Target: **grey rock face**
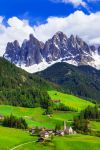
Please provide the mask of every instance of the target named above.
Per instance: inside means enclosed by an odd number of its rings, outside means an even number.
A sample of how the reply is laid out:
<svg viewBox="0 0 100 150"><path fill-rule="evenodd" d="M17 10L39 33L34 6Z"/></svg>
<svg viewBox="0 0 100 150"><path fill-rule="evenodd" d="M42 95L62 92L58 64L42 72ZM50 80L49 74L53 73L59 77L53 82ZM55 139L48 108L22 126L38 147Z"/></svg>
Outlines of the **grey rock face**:
<svg viewBox="0 0 100 150"><path fill-rule="evenodd" d="M15 42L9 42L7 45L6 49L6 53L4 55L5 58L9 60L13 63L17 64L18 60L19 62L20 56L20 49L21 49L19 44L17 40L13 41Z"/></svg>
<svg viewBox="0 0 100 150"><path fill-rule="evenodd" d="M100 56L100 45L98 48L98 53Z"/></svg>
<svg viewBox="0 0 100 150"><path fill-rule="evenodd" d="M43 49L44 45L43 43L39 41L31 34L29 40L25 40L22 45L21 50L21 62L26 64L26 66L30 66L34 64L38 64L42 61L42 57L41 50Z"/></svg>
<svg viewBox="0 0 100 150"><path fill-rule="evenodd" d="M71 35L70 38L67 38L67 36L61 32L57 32L53 37L53 38L48 40L45 45L44 48L44 57L45 57L47 62L55 61L59 59L62 59L64 61L73 60L77 62L78 63L82 62L84 60L88 61L92 61L91 48L92 47L89 47L87 43L82 40L82 39L77 36Z"/></svg>
<svg viewBox="0 0 100 150"><path fill-rule="evenodd" d="M36 39L31 33L29 40L24 40L24 42L23 42L21 47L20 47L18 42L16 41L15 41L12 43L8 43L6 49L6 53L5 51L4 57L9 60L13 63L17 64L18 63L19 65L24 64L26 64L26 66L30 66L34 64L39 64L42 60L42 56L41 52L44 47L44 44Z"/></svg>
<svg viewBox="0 0 100 150"><path fill-rule="evenodd" d="M30 35L29 40L24 40L24 41L21 46L19 45L18 41L15 41L7 44L6 51L4 55L5 58L9 60L13 63L21 65L24 64L28 67L28 66L32 66L34 64L38 64L42 62L43 60L44 59L48 64L54 61L56 62L57 60L66 61L72 61L79 65L86 64L84 65L91 64L94 60L92 55L96 52L96 48L94 45L90 46L79 37L77 36L72 35L68 38L63 32L57 32L52 38L47 41L46 42L45 44L41 42L37 39L31 34ZM100 55L100 46L98 49L98 55Z"/></svg>
<svg viewBox="0 0 100 150"><path fill-rule="evenodd" d="M61 32L57 32L53 37L53 38L48 40L45 44L44 48L44 52L43 56L45 57L47 62L54 61L58 60L59 59L64 57L65 56L68 49L67 48L68 43L67 42L67 36Z"/></svg>

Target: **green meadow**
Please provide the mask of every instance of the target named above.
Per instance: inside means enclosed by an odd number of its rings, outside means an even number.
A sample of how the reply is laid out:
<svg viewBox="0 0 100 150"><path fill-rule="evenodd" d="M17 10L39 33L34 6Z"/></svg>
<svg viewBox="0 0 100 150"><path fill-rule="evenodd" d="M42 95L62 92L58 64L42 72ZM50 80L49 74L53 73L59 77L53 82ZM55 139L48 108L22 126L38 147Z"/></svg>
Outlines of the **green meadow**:
<svg viewBox="0 0 100 150"><path fill-rule="evenodd" d="M63 150L76 150L74 149L81 150L99 150L100 144L100 138L95 137L91 136L81 135L74 135L62 137L54 137L52 141L53 142L41 143L33 142L36 141L37 137L31 136L28 132L21 130L9 128L4 127L0 126L0 150L9 150L12 148L24 143L31 142L31 141L34 143L29 143L21 146L21 147L14 149L17 150ZM6 105L0 105L0 115L8 116L11 114L12 114L18 117L24 117L27 122L29 127L37 126L42 127L51 128L55 128L56 124L59 124L63 126L63 122L66 120L68 125L70 125L72 122L74 117L78 115L79 112L71 112L57 111L55 110L52 116L53 117L50 117L46 115L44 115L45 110L39 107L40 108L30 108L18 107ZM66 105L79 110L80 111L85 108L89 105L93 105L92 103L87 101L71 95L65 94L55 91L50 91L48 92L52 100L59 100ZM96 131L100 131L100 126L99 122L93 121L91 121L90 124L92 129Z"/></svg>
<svg viewBox="0 0 100 150"><path fill-rule="evenodd" d="M18 117L24 117L27 122L29 126L29 127L36 126L50 128L55 128L56 124L64 125L63 124L63 123L65 120L69 122L67 123L71 123L71 122L76 115L78 115L78 113L76 112L68 112L58 111L54 111L54 112L51 118L46 115L43 115L45 111L45 110L39 107L40 108L31 108L17 107L5 105L0 105L0 114L6 116L12 114ZM93 105L92 103L82 99L78 98L78 97L66 94L55 91L48 91L50 97L54 100L59 100L64 104L67 106L74 108L80 111L81 110L85 108L89 105Z"/></svg>
<svg viewBox="0 0 100 150"><path fill-rule="evenodd" d="M31 135L25 131L16 129L8 128L0 126L0 150L10 150L10 148L14 148L13 147L26 142L33 141L34 140L35 142L36 138L36 137L29 136Z"/></svg>
<svg viewBox="0 0 100 150"><path fill-rule="evenodd" d="M100 138L92 136L82 135L70 135L62 137L57 136L53 138L52 142L44 143L39 143L35 142L37 139L37 137L31 136L28 132L21 130L9 128L3 127L0 126L0 150L10 150L10 149L15 147L21 144L27 143L30 142L34 142L32 143L27 144L20 146L21 147L14 149L17 150L50 150L77 150L99 150L100 148Z"/></svg>
<svg viewBox="0 0 100 150"><path fill-rule="evenodd" d="M58 124L63 125L64 120L68 121L72 121L74 116L78 114L79 113L73 112L75 113L71 112L67 112L55 111L54 112L51 118L50 119L47 115L43 115L43 114L45 110L41 108L27 108L19 107L4 105L0 105L0 114L6 116L10 116L8 115L12 114L18 117L21 117L25 118L25 119L27 122L29 126L29 127L36 126L50 128L55 128L56 124L60 123Z"/></svg>
<svg viewBox="0 0 100 150"><path fill-rule="evenodd" d="M90 128L91 126L92 130L96 131L100 131L100 122L92 121L90 123Z"/></svg>
<svg viewBox="0 0 100 150"><path fill-rule="evenodd" d="M52 100L60 100L61 102L61 103L65 104L65 105L75 109L79 111L85 108L89 105L93 105L94 104L86 100L84 100L82 99L72 95L66 94L60 92L54 91L48 91L48 93Z"/></svg>
<svg viewBox="0 0 100 150"><path fill-rule="evenodd" d="M43 143L45 144L38 143L34 143L23 146L15 150L99 150L100 148L100 138L95 137L91 136L81 135L70 135L72 136L68 135L70 136L60 137L54 137L53 141L49 143Z"/></svg>
<svg viewBox="0 0 100 150"><path fill-rule="evenodd" d="M52 142L42 143L38 143L33 141L36 141L37 137L31 136L28 132L21 130L9 128L4 127L0 126L0 150L9 150L21 144L29 142L33 142L33 143L29 143L21 146L15 149L16 150L62 150L99 150L100 144L100 138L95 137L91 136L83 135L74 135L61 137L57 136L53 138ZM8 116L11 114L12 114L18 117L24 117L27 122L30 128L31 127L36 126L50 128L55 128L56 124L58 124L58 123L63 126L63 122L66 120L68 125L70 125L72 122L74 117L78 115L79 112L70 112L58 111L54 111L54 112L51 118L46 115L44 115L45 110L39 107L40 108L28 108L18 107L6 105L0 105L0 115ZM92 103L87 101L71 95L65 94L55 91L50 91L48 92L52 100L58 100L58 99L67 106L77 109L80 111L85 108L89 105L93 105ZM100 123L95 121L91 121L90 124L91 128L96 131L100 131Z"/></svg>

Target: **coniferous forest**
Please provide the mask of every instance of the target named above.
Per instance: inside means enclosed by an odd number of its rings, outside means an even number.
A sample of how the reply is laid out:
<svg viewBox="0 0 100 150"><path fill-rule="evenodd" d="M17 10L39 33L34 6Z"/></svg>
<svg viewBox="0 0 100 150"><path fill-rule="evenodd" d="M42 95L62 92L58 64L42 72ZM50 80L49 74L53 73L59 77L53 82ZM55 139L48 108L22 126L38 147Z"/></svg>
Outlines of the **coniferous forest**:
<svg viewBox="0 0 100 150"><path fill-rule="evenodd" d="M50 98L47 92L47 90L53 89L54 88L58 89L59 87L54 84L47 81L36 75L29 74L23 70L20 69L15 66L16 65L11 64L7 61L1 58L0 59L0 104L8 104L16 106L31 107L38 107L40 106L44 108L48 108L46 107L50 104L49 103Z"/></svg>

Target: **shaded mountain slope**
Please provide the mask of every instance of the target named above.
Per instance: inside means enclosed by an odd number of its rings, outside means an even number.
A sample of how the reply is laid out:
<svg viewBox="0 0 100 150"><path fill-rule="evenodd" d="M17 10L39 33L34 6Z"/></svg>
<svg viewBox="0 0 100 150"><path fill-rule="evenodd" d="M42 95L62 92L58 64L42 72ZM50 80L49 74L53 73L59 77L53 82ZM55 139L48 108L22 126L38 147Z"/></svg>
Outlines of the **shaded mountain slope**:
<svg viewBox="0 0 100 150"><path fill-rule="evenodd" d="M54 65L41 72L38 73L38 75L39 75L45 79L47 79L47 80L57 84L61 86L65 92L70 93L83 98L90 100L95 100L100 102L100 71L97 70L91 67L87 66L82 66L78 67L64 63L58 63Z"/></svg>
<svg viewBox="0 0 100 150"><path fill-rule="evenodd" d="M36 75L34 75L30 74L10 63L4 59L2 58L0 58L0 103L3 104L8 104L20 106L31 107L36 107L38 106L47 107L49 99L50 99L48 94L47 91L47 90L54 89L60 88L56 86L56 85L49 82Z"/></svg>

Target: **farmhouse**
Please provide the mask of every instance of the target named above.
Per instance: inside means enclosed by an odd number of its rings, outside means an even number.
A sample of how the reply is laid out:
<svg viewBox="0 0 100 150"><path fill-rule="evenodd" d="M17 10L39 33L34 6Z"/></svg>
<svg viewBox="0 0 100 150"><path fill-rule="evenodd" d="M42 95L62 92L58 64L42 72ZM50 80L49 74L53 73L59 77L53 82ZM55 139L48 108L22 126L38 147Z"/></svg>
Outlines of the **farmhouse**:
<svg viewBox="0 0 100 150"><path fill-rule="evenodd" d="M60 100L52 100L53 103L60 103Z"/></svg>
<svg viewBox="0 0 100 150"><path fill-rule="evenodd" d="M4 116L2 115L0 115L0 120L4 120Z"/></svg>
<svg viewBox="0 0 100 150"><path fill-rule="evenodd" d="M49 133L46 131L41 131L39 134L40 137L46 139L49 137Z"/></svg>
<svg viewBox="0 0 100 150"><path fill-rule="evenodd" d="M46 129L46 131L50 134L48 135L54 134L54 131L51 129Z"/></svg>
<svg viewBox="0 0 100 150"><path fill-rule="evenodd" d="M31 129L32 134L34 134L36 129L34 128Z"/></svg>
<svg viewBox="0 0 100 150"><path fill-rule="evenodd" d="M62 136L64 136L64 131L63 130L59 130L55 132L55 135Z"/></svg>
<svg viewBox="0 0 100 150"><path fill-rule="evenodd" d="M40 132L39 135L38 141L41 142L42 142L47 139L48 139L50 135L49 134L47 131L44 130Z"/></svg>

